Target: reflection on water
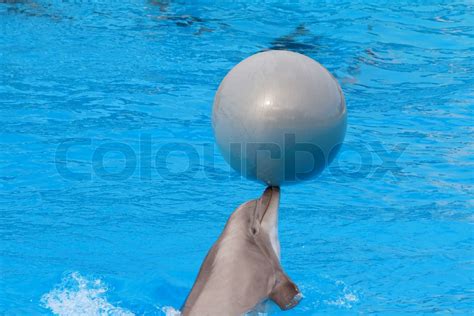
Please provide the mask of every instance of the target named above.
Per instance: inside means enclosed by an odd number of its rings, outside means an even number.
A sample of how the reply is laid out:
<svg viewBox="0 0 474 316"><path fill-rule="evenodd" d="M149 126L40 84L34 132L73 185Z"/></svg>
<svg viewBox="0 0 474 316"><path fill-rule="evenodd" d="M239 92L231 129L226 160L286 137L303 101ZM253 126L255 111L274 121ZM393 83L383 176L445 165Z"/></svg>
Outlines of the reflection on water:
<svg viewBox="0 0 474 316"><path fill-rule="evenodd" d="M311 35L309 30L305 26L304 24L299 24L294 30L294 31L286 35L277 38L271 42L269 49L276 50L288 50L297 52L308 55L312 52L314 53L316 52L319 39L319 36Z"/></svg>

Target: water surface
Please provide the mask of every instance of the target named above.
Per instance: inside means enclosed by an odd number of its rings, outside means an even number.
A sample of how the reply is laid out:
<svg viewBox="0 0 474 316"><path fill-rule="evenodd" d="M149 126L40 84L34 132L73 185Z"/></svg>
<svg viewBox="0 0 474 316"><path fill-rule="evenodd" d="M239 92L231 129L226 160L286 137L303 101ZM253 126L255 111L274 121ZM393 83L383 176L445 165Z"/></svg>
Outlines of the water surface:
<svg viewBox="0 0 474 316"><path fill-rule="evenodd" d="M265 49L286 49L300 52L317 60L335 74L345 93L349 115L346 142L336 161L317 179L282 189L280 233L283 266L305 295L302 303L285 315L472 313L474 301L473 165L472 114L474 95L474 27L472 1L424 4L345 1L332 3L264 1L254 2L168 1L3 1L0 5L0 126L2 150L0 156L0 212L1 244L0 315L72 314L170 315L181 306L194 280L204 256L221 231L231 211L242 202L260 195L264 186L238 177L228 167L214 145L210 116L214 93L222 77L240 60Z"/></svg>

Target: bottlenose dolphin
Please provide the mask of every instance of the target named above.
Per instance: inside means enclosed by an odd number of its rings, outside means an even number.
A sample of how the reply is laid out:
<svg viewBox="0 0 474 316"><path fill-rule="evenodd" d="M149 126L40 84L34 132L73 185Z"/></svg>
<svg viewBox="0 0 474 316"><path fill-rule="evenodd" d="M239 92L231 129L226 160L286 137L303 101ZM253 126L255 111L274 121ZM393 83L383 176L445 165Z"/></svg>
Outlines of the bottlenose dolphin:
<svg viewBox="0 0 474 316"><path fill-rule="evenodd" d="M190 293L181 309L183 316L225 316L240 315L253 311L255 307L263 305L268 299L272 300L283 310L289 309L297 305L302 296L298 288L285 273L280 264L280 245L278 237L278 215L280 192L279 187L268 187L260 198L246 202L238 207L231 215L222 233L207 255L200 269L199 273Z"/></svg>

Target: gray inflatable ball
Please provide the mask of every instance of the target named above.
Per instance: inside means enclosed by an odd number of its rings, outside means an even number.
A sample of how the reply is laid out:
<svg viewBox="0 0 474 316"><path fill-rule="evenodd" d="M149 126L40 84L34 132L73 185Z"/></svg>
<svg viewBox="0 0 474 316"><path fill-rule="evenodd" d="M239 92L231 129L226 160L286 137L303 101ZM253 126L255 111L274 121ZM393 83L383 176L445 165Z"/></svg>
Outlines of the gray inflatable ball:
<svg viewBox="0 0 474 316"><path fill-rule="evenodd" d="M345 101L341 88L333 76L315 60L301 54L287 51L266 51L249 57L238 64L224 77L214 98L212 121L216 141L226 161L237 171L247 178L261 181L268 185L280 185L294 183L315 177L333 160L345 136L347 115Z"/></svg>

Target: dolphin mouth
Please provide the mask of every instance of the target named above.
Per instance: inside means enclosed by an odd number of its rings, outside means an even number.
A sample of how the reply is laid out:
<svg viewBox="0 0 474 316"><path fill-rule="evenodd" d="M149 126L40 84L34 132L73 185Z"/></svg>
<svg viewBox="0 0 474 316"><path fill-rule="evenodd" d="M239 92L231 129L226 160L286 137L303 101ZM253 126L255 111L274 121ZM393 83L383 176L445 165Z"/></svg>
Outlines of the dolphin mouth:
<svg viewBox="0 0 474 316"><path fill-rule="evenodd" d="M262 207L262 210L260 220L259 218L260 223L262 223L266 216L270 207L273 203L271 203L276 201L274 200L279 198L280 190L280 188L275 186L268 186L262 195L260 199Z"/></svg>

